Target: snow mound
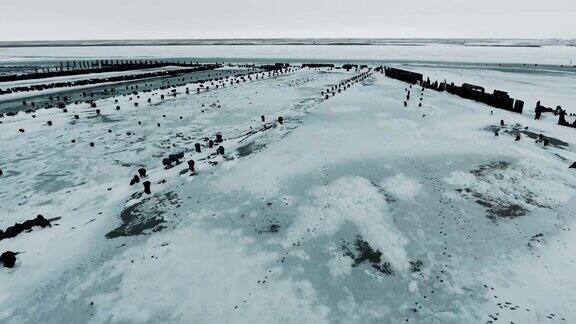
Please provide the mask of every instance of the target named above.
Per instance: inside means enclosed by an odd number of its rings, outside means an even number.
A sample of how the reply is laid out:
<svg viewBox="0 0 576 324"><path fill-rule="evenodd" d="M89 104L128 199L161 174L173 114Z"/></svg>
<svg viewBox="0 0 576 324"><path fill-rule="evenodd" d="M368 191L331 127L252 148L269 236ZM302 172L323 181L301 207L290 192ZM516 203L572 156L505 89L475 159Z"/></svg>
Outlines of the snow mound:
<svg viewBox="0 0 576 324"><path fill-rule="evenodd" d="M422 189L422 185L414 179L408 177L402 173L401 173L391 177L387 178L382 181L381 186L388 192L395 196L395 197L405 201L412 201L419 193Z"/></svg>
<svg viewBox="0 0 576 324"><path fill-rule="evenodd" d="M335 234L347 222L351 223L357 227L360 235L374 248L382 252L383 256L395 269L402 270L407 269L409 263L405 247L409 241L396 226L388 210L385 198L368 179L352 176L354 177L344 177L334 181L326 186L316 187L309 192L314 199L314 204L300 207L300 214L288 231L286 245L292 242L306 234L311 227L311 236L327 236Z"/></svg>

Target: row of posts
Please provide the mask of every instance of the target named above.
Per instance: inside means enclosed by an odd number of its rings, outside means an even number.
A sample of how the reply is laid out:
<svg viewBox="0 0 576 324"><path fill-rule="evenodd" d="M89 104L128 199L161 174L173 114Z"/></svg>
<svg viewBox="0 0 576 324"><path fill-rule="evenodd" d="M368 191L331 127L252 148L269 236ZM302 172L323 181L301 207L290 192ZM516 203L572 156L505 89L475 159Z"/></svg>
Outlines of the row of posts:
<svg viewBox="0 0 576 324"><path fill-rule="evenodd" d="M154 66L172 65L181 66L188 66L197 65L198 62L175 61L141 60L123 60L119 59L115 60L110 59L108 60L82 61L70 61L60 62L58 66L53 68L47 67L36 68L36 73L42 73L67 70L88 69L99 69L108 67L143 66L141 67Z"/></svg>

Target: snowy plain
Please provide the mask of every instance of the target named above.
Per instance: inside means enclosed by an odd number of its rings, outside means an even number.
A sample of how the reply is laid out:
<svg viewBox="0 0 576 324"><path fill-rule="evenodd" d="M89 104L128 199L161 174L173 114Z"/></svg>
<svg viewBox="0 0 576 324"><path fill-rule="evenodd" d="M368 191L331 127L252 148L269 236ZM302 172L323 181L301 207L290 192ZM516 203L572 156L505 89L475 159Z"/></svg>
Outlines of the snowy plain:
<svg viewBox="0 0 576 324"><path fill-rule="evenodd" d="M576 248L576 171L567 167L576 160L576 130L555 125L554 115L535 122L531 112L536 99L574 111L574 73L530 74L456 68L430 64L428 58L450 62L493 62L561 64L574 54L575 48L459 48L430 46L397 48L383 54L387 47L325 47L299 52L287 47L217 47L169 48L160 54L205 57L274 58L378 60L413 53L407 58L427 64L399 62L394 65L420 71L432 78L474 83L504 90L528 101L523 116L446 94L411 87L372 70L294 69L284 75L270 76L258 71L260 79L196 93L197 83L176 88L176 97L168 90L97 100L100 116L87 104L69 105L67 114L56 108L37 110L36 117L23 113L2 120L0 155L0 229L41 214L48 218L61 217L51 228L39 229L0 242L1 250L20 251L16 268L0 270L0 322L13 323L113 322L282 323L570 323L576 321ZM107 56L113 48L67 49L48 49L46 56ZM365 80L326 100L320 92L362 72L370 72ZM196 173L191 175L185 162L165 171L161 158L179 152L196 161ZM141 184L128 185L139 167L146 167L153 195L144 195ZM218 132L224 136L225 156L216 155L203 138L214 139ZM530 138L527 131L560 140L558 145L544 146ZM17 50L0 49L0 56L9 57ZM403 106L407 90L413 92L407 108ZM498 136L493 135L501 120L505 123ZM194 152L194 143L202 143L202 153ZM131 209L131 219L120 217ZM543 56L541 50L557 54Z"/></svg>

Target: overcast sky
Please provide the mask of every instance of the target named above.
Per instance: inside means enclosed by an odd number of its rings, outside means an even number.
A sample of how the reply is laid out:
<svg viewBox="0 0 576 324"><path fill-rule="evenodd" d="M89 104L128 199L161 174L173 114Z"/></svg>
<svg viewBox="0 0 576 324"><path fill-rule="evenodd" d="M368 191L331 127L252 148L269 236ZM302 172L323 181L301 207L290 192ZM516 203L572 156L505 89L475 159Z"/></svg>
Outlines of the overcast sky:
<svg viewBox="0 0 576 324"><path fill-rule="evenodd" d="M576 0L342 0L163 0L0 0L0 41L21 40L129 39L180 38L257 38L280 37L388 37L427 38L431 37L494 38L576 38Z"/></svg>

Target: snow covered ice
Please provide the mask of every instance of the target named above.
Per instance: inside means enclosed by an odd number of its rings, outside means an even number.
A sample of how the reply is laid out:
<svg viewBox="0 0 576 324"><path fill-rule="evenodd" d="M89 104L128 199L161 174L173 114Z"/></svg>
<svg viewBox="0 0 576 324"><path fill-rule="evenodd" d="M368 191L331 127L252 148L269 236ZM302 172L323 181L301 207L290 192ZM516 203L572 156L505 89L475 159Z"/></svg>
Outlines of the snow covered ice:
<svg viewBox="0 0 576 324"><path fill-rule="evenodd" d="M516 114L442 92L426 90L389 78L374 70L380 48L371 48L355 59L368 61L367 69L303 68L295 63L281 75L240 67L223 67L219 70L252 74L252 81L235 83L242 77L231 77L217 89L209 82L188 84L172 88L95 100L96 108L87 103L67 104L67 112L54 107L0 119L0 230L40 215L52 220L52 227L36 228L0 242L1 251L18 251L15 268L0 268L0 323L130 323L153 322L198 323L574 323L576 319L576 262L576 170L568 168L576 159L576 129L556 125L557 117L550 113L535 121L533 108L538 100L576 113L575 70L558 71L532 66L520 71L466 65L458 47L444 63L412 59L391 64L435 79L470 83L508 91L512 97L525 99L524 114ZM313 48L300 57L287 48L275 47L266 55L276 55L277 61L325 59L326 48ZM363 80L326 99L322 91L365 72ZM511 48L504 61L536 60L535 50ZM358 53L355 48L336 48L334 59L345 60ZM181 163L165 169L162 159L184 151ZM547 147L528 135L528 131L552 139ZM545 64L557 64L568 49L562 49ZM129 184L140 167L147 171L133 186ZM261 47L255 46L241 57L257 55ZM144 194L143 181L150 181L151 194ZM209 146L220 133L224 142ZM413 93L405 108L406 89ZM205 48L207 57L220 49ZM393 47L392 54L410 50ZM432 46L435 61L441 51ZM194 172L189 171L189 160L194 160ZM215 154L223 146L224 154Z"/></svg>

